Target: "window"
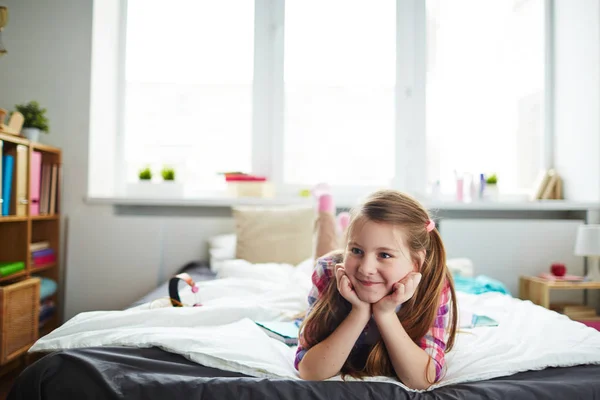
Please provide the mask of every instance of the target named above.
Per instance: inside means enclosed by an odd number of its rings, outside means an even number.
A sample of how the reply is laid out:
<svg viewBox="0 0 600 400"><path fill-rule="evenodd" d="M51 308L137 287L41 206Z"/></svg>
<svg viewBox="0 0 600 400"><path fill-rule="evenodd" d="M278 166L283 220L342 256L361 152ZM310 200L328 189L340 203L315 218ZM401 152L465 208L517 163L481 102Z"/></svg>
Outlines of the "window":
<svg viewBox="0 0 600 400"><path fill-rule="evenodd" d="M247 0L221 0L217 1L173 0L167 3L155 0L128 0L126 46L124 136L124 156L129 180L135 180L139 169L149 164L157 172L165 165L171 166L181 173L185 182L210 181L219 172L238 170L249 171L251 163L253 67L254 55L254 2Z"/></svg>
<svg viewBox="0 0 600 400"><path fill-rule="evenodd" d="M426 138L427 142L428 182L441 181L442 191L453 192L454 173L463 174L497 173L499 186L502 192L516 193L530 188L543 164L545 82L544 59L545 42L544 29L544 0L499 0L482 2L478 0L427 0Z"/></svg>
<svg viewBox="0 0 600 400"><path fill-rule="evenodd" d="M317 0L286 1L285 13L284 78L284 144L283 153L284 182L290 184L312 184L323 181L336 185L389 185L394 175L395 142L394 137L396 64L396 5L394 0L377 1Z"/></svg>
<svg viewBox="0 0 600 400"><path fill-rule="evenodd" d="M126 180L135 182L139 170L148 164L157 172L165 165L175 167L183 182L210 190L223 185L219 172L234 170L266 175L275 181L277 193L288 194L324 181L351 198L373 187L391 186L422 196L429 184L441 179L442 191L454 192L454 173L497 173L502 193L515 193L530 187L545 159L544 107L546 103L544 59L545 51L545 0L428 0L424 2L411 0L173 0L167 5L157 0L128 0L126 20L121 122L117 153L127 171Z"/></svg>

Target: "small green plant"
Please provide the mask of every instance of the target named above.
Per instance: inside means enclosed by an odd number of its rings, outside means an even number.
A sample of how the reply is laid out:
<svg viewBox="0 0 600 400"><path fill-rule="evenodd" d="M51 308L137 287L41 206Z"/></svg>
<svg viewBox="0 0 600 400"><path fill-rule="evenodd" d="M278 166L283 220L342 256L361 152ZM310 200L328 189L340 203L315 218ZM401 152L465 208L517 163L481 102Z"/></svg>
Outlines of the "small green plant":
<svg viewBox="0 0 600 400"><path fill-rule="evenodd" d="M38 101L31 101L26 104L21 104L15 105L15 109L23 115L24 119L23 128L36 128L46 133L50 132L49 131L48 120L45 114L47 110L44 108L40 108Z"/></svg>
<svg viewBox="0 0 600 400"><path fill-rule="evenodd" d="M496 174L492 174L486 179L486 183L489 184L497 184L497 176Z"/></svg>
<svg viewBox="0 0 600 400"><path fill-rule="evenodd" d="M152 173L149 167L147 167L139 171L139 179L142 180L151 180L152 178Z"/></svg>
<svg viewBox="0 0 600 400"><path fill-rule="evenodd" d="M174 181L175 179L175 173L174 169L168 167L164 167L161 172L161 174L163 178L163 180L168 181Z"/></svg>

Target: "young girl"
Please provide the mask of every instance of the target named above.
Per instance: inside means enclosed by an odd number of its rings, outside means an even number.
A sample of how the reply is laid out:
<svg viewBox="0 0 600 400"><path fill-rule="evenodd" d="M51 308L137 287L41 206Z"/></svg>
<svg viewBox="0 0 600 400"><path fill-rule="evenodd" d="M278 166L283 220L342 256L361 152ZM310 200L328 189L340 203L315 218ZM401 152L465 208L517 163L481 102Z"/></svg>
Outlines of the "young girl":
<svg viewBox="0 0 600 400"><path fill-rule="evenodd" d="M373 194L358 208L352 211L346 234L345 250L334 251L331 247L335 242L331 233L335 231L334 209L330 195L320 197L320 216L317 222L317 260L312 279L314 285L309 297L309 308L301 327L300 342L296 355L295 365L304 380L325 380L340 373L360 378L366 376L393 376L412 389L425 389L440 379L445 363L444 356L453 346L457 322L455 296L451 275L446 265L445 251L440 235L425 209L416 200L398 191L384 190ZM331 251L323 255L328 246Z"/></svg>

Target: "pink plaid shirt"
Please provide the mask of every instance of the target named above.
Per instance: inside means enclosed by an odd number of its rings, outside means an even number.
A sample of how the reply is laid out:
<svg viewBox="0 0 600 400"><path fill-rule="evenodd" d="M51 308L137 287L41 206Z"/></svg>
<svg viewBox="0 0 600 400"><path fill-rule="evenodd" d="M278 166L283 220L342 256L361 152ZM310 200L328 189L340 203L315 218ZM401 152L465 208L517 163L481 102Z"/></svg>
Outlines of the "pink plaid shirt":
<svg viewBox="0 0 600 400"><path fill-rule="evenodd" d="M449 324L451 296L450 287L446 283L440 297L440 303L436 317L432 326L419 343L419 346L427 352L432 358L436 366L436 382L440 379L445 366L446 332L446 328ZM313 287L308 297L309 306L307 311L307 315L311 312L314 304L326 289L329 282L333 277L333 267L339 261L333 256L329 256L318 259L312 277ZM299 341L299 345L297 350L294 364L297 370L300 361L304 356L308 350L301 331ZM368 344L367 331L378 328L371 317L371 320L355 344L354 349L363 345Z"/></svg>

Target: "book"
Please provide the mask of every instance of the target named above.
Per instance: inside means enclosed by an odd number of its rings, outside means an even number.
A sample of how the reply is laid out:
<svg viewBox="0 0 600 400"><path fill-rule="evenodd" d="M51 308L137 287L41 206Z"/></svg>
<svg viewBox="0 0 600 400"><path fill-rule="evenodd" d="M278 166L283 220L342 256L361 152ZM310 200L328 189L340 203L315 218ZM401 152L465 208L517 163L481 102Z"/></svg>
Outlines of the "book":
<svg viewBox="0 0 600 400"><path fill-rule="evenodd" d="M459 312L459 328L465 328L488 327L494 327L500 325L497 321L492 318L488 316L477 314L465 311Z"/></svg>
<svg viewBox="0 0 600 400"><path fill-rule="evenodd" d="M30 251L33 252L40 250L46 249L50 247L50 246L49 242L45 241L40 241L42 242L35 242L30 244Z"/></svg>
<svg viewBox="0 0 600 400"><path fill-rule="evenodd" d="M568 274L560 277L554 275L550 273L540 273L537 277L550 281L559 281L572 282L576 282L583 281L585 277L581 276L573 275L568 275Z"/></svg>
<svg viewBox="0 0 600 400"><path fill-rule="evenodd" d="M30 163L30 192L31 200L30 211L30 215L39 215L40 211L40 200L41 178L41 170L42 156L41 152L37 151L33 151L31 156Z"/></svg>
<svg viewBox="0 0 600 400"><path fill-rule="evenodd" d="M28 147L23 145L17 145L14 151L15 162L14 169L14 183L13 187L14 191L12 200L14 207L14 215L21 216L27 215L28 209L28 196L27 192L28 188L28 170L29 164L27 159L28 157Z"/></svg>
<svg viewBox="0 0 600 400"><path fill-rule="evenodd" d="M14 158L12 155L3 155L3 180L2 197L3 201L2 206L2 215L6 216L10 215L11 209L12 184L13 180Z"/></svg>
<svg viewBox="0 0 600 400"><path fill-rule="evenodd" d="M572 319L594 318L597 317L596 310L595 308L580 304L562 303L550 303L550 309L565 315Z"/></svg>
<svg viewBox="0 0 600 400"><path fill-rule="evenodd" d="M45 248L47 249L43 249L32 251L31 255L33 259L40 257L46 256L54 254L54 250L50 248Z"/></svg>
<svg viewBox="0 0 600 400"><path fill-rule="evenodd" d="M4 262L0 263L0 277L5 277L21 271L25 269L25 263L21 261L17 261L19 262Z"/></svg>
<svg viewBox="0 0 600 400"><path fill-rule="evenodd" d="M51 254L49 255L33 258L33 265L37 267L40 266L44 266L48 264L51 264L56 262L56 256L55 254Z"/></svg>
<svg viewBox="0 0 600 400"><path fill-rule="evenodd" d="M297 345L298 343L299 326L298 326L297 322L291 321L285 321L283 322L279 321L261 322L255 321L256 324L263 329L263 330L267 335L284 343L290 346Z"/></svg>

